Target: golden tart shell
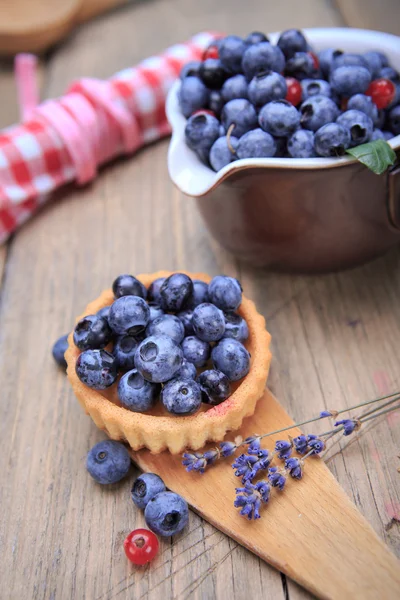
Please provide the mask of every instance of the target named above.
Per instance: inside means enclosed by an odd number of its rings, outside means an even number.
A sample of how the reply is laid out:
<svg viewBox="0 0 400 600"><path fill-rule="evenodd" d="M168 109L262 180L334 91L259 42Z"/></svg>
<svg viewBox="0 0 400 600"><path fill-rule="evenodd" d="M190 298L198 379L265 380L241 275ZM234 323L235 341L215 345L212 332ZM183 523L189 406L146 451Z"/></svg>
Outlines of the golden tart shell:
<svg viewBox="0 0 400 600"><path fill-rule="evenodd" d="M220 442L228 432L239 429L245 417L253 415L257 402L264 392L271 359L270 344L271 336L266 330L264 317L257 312L255 304L244 296L238 312L247 322L249 330L249 338L245 344L251 355L251 366L248 375L233 386L233 392L227 400L214 407L207 407L193 415L185 417L176 417L161 412L162 408L158 408L154 413L135 413L121 406L118 401L115 385L107 390L99 391L89 388L80 381L75 372L75 364L80 352L73 342L73 333L68 338L69 345L65 355L68 366L67 373L74 392L85 411L99 428L105 431L110 438L127 442L135 451L145 447L153 453L159 453L167 449L174 454L182 452L185 448L198 450L211 441ZM77 321L86 315L94 313L113 302L114 298L111 290L105 290L99 297L88 305L83 314L78 317ZM142 274L137 277L147 288L157 278L170 276L173 272L161 271L151 274ZM208 282L212 279L208 275L200 273L187 273L190 277Z"/></svg>

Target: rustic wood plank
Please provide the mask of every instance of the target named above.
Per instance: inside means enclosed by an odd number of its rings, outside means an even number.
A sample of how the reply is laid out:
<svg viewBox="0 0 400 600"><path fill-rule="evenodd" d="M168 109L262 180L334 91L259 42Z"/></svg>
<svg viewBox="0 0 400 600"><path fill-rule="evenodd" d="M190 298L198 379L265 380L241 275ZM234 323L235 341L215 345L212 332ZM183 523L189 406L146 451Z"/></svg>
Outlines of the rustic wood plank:
<svg viewBox="0 0 400 600"><path fill-rule="evenodd" d="M122 161L106 170L90 188L65 196L24 227L12 242L0 313L0 376L4 386L2 400L7 407L1 431L7 452L4 459L5 484L0 493L7 520L1 526L5 580L10 595L29 597L158 598L259 597L284 598L280 575L193 514L189 531L170 543L163 542L160 555L152 567L139 572L128 567L120 546L125 533L144 522L142 516L133 510L128 498L130 481L113 491L100 490L87 478L83 465L87 449L102 437L80 411L61 373L54 370L49 353L50 342L70 327L74 317L118 272L181 268L204 271L240 273L246 289L267 317L274 340L275 359L270 384L291 415L298 418L320 410L322 404L338 408L377 395L387 387L394 390L399 384L397 366L399 315L399 253L395 251L369 266L343 274L324 277L295 277L267 274L236 263L210 240L192 202L171 187L165 164L167 141L140 152L133 161ZM243 33L255 27L274 30L287 26L287 13L293 26L334 25L342 23L331 4L314 1L285 3L285 9L258 1L222 3L173 0L167 3L147 2L115 13L82 27L58 50L51 61L47 97L62 92L70 81L81 74L103 77L205 27ZM399 554L399 528L398 423L395 417L386 419L328 462L336 476L378 533ZM289 598L311 597L288 581ZM31 293L29 308L20 292L22 283Z"/></svg>
<svg viewBox="0 0 400 600"><path fill-rule="evenodd" d="M400 35L399 6L397 0L381 0L378 4L372 0L334 0L344 20L348 26L375 30L379 30L397 35Z"/></svg>

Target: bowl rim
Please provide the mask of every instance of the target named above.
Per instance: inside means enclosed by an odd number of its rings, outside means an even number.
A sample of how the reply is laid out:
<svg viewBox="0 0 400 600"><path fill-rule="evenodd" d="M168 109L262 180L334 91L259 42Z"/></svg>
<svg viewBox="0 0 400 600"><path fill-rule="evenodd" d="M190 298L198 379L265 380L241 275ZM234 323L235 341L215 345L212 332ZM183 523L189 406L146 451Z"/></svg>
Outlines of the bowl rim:
<svg viewBox="0 0 400 600"><path fill-rule="evenodd" d="M234 173L253 168L260 169L319 170L345 167L356 163L357 159L350 156L338 158L325 158L319 157L303 159L299 158L262 158L240 159L226 166L217 172L204 165L186 145L184 138L184 131L186 120L179 109L178 94L181 83L178 79L168 93L166 104L166 114L172 129L172 135L168 152L168 168L171 179L180 190L191 196L199 197L206 194ZM378 31L352 28L332 28L308 28L303 29L306 36L320 49L332 47L332 45L344 46L355 51L360 43L371 49L385 50L393 62L393 56L397 61L396 66L400 69L400 37L395 35ZM400 134L387 142L395 151L400 149ZM276 42L281 32L275 32L268 35L272 42Z"/></svg>

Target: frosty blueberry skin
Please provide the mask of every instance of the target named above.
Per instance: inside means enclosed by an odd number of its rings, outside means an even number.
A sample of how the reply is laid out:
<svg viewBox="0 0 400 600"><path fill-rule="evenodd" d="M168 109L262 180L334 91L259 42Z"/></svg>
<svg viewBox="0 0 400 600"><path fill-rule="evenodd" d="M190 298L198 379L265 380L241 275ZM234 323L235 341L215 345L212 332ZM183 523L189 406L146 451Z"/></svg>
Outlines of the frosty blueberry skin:
<svg viewBox="0 0 400 600"><path fill-rule="evenodd" d="M87 350L83 352L78 356L75 367L76 373L81 382L93 389L103 390L114 384L117 378L117 364L113 355L106 350Z"/></svg>
<svg viewBox="0 0 400 600"><path fill-rule="evenodd" d="M185 416L195 413L200 408L202 401L202 392L199 384L193 380L187 379L173 379L164 386L161 392L161 401L166 410L172 414L178 416Z"/></svg>
<svg viewBox="0 0 400 600"><path fill-rule="evenodd" d="M155 533L161 536L166 537L174 535L180 532L188 524L189 516L188 506L185 500L180 496L172 492L165 491L158 494L149 501L145 509L145 518L147 526Z"/></svg>
<svg viewBox="0 0 400 600"><path fill-rule="evenodd" d="M121 274L113 283L112 288L115 299L123 296L130 295L139 296L145 299L147 295L147 291L145 287L138 279L131 275L127 274Z"/></svg>
<svg viewBox="0 0 400 600"><path fill-rule="evenodd" d="M146 328L150 318L150 310L147 304L143 298L129 295L120 297L114 301L110 308L108 321L113 332L118 335L125 335L127 334L134 335L138 334Z"/></svg>
<svg viewBox="0 0 400 600"><path fill-rule="evenodd" d="M211 358L215 369L221 371L227 376L230 381L238 381L248 374L250 367L250 355L245 346L236 340L229 338L224 338L212 349Z"/></svg>
<svg viewBox="0 0 400 600"><path fill-rule="evenodd" d="M145 380L137 369L133 369L122 376L118 384L118 397L122 405L132 411L143 413L149 411L154 405L158 397L160 390L159 385Z"/></svg>
<svg viewBox="0 0 400 600"><path fill-rule="evenodd" d="M110 484L117 483L127 475L129 471L131 462L127 448L122 444L116 441L108 440L97 443L89 452L86 461L86 466L89 473L97 483L103 484Z"/></svg>
<svg viewBox="0 0 400 600"><path fill-rule="evenodd" d="M145 338L139 345L135 354L135 364L137 369L146 380L155 383L161 383L170 380L182 366L183 354L181 349L169 336L163 335L156 335Z"/></svg>
<svg viewBox="0 0 400 600"><path fill-rule="evenodd" d="M80 350L97 349L104 348L111 340L112 336L112 332L109 326L107 319L97 315L88 315L79 320L75 327L73 335L74 343Z"/></svg>
<svg viewBox="0 0 400 600"><path fill-rule="evenodd" d="M145 509L149 501L157 495L157 494L166 490L163 480L157 475L153 473L144 473L138 477L133 484L131 491L131 496L134 503L137 507L143 510Z"/></svg>

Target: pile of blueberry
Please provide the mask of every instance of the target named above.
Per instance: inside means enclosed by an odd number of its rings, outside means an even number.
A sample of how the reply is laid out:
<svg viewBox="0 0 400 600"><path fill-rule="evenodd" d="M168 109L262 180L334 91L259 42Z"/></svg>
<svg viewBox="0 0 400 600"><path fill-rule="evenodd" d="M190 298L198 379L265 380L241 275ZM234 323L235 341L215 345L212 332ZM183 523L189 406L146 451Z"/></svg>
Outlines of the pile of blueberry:
<svg viewBox="0 0 400 600"><path fill-rule="evenodd" d="M138 477L133 484L131 495L133 501L136 506L143 510L146 523L151 531L144 529L138 529L131 532L124 541L124 547L126 555L134 564L143 565L152 560L157 553L159 545L155 533L163 537L169 537L177 534L188 524L189 512L187 502L179 495L167 490L163 481L157 474L147 473ZM117 483L127 476L130 469L131 461L127 448L121 443L110 440L105 440L95 445L88 453L86 463L87 470L96 482L104 485Z"/></svg>
<svg viewBox="0 0 400 600"><path fill-rule="evenodd" d="M82 351L76 362L76 373L83 383L96 390L103 390L118 382L118 397L123 406L135 412L148 412L160 397L162 405L171 414L180 416L194 414L203 403L218 405L230 396L230 382L238 381L248 373L250 366L250 355L243 343L249 336L247 322L235 312L242 302L242 288L236 279L220 275L213 278L210 284L193 279L182 273L175 273L168 277L155 280L147 290L141 282L131 275L121 275L113 283L114 302L95 314L86 316L77 323L73 335L74 343ZM112 351L104 350L109 344L113 344Z"/></svg>
<svg viewBox="0 0 400 600"><path fill-rule="evenodd" d="M342 156L348 148L379 139L387 140L400 134L400 76L382 52L371 51L361 54L349 53L331 47L315 54L301 30L289 29L281 34L276 45L271 44L264 33L253 32L245 39L232 35L218 40L206 50L203 61L193 61L183 66L179 94L180 109L187 120L185 135L187 144L203 162L217 171L236 159L264 157L287 157L300 158Z"/></svg>

